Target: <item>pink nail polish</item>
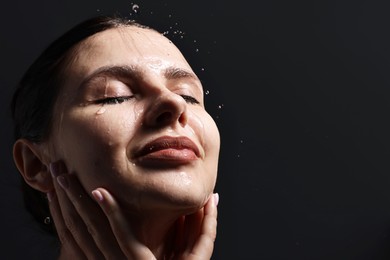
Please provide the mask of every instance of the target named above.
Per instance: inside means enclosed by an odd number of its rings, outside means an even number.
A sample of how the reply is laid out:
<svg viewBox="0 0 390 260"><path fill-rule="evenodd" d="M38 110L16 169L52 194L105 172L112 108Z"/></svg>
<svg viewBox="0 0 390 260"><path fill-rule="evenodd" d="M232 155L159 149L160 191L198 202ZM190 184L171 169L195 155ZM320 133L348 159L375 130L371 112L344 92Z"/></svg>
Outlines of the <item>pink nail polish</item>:
<svg viewBox="0 0 390 260"><path fill-rule="evenodd" d="M104 198L103 197L100 191L96 190L92 191L92 194L96 201L101 202L102 202Z"/></svg>
<svg viewBox="0 0 390 260"><path fill-rule="evenodd" d="M50 163L49 167L52 177L54 178L58 177L60 173L59 174L59 170L58 163Z"/></svg>
<svg viewBox="0 0 390 260"><path fill-rule="evenodd" d="M63 189L67 189L69 186L68 182L65 177L61 175L62 176L58 176L57 179L57 181L59 184Z"/></svg>
<svg viewBox="0 0 390 260"><path fill-rule="evenodd" d="M214 203L217 208L219 201L219 194L218 193L214 193Z"/></svg>
<svg viewBox="0 0 390 260"><path fill-rule="evenodd" d="M46 194L46 195L49 202L51 202L53 200L54 196L54 195L53 191L51 191Z"/></svg>

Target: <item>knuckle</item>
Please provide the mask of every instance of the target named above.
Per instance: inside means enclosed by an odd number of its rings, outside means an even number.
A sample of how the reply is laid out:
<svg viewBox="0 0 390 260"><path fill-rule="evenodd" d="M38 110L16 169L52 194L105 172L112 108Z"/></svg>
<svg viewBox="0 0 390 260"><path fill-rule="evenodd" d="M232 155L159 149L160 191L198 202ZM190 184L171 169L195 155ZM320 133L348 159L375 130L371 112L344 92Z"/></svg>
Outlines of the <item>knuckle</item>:
<svg viewBox="0 0 390 260"><path fill-rule="evenodd" d="M64 218L65 224L68 229L72 234L76 231L78 230L78 221L76 216L71 215Z"/></svg>
<svg viewBox="0 0 390 260"><path fill-rule="evenodd" d="M86 224L87 230L89 234L93 237L96 237L97 236L97 232L93 224L89 222L87 223Z"/></svg>
<svg viewBox="0 0 390 260"><path fill-rule="evenodd" d="M59 230L57 230L57 231L59 239L62 245L64 245L64 246L70 243L72 239L72 235L71 234L67 228L63 228Z"/></svg>

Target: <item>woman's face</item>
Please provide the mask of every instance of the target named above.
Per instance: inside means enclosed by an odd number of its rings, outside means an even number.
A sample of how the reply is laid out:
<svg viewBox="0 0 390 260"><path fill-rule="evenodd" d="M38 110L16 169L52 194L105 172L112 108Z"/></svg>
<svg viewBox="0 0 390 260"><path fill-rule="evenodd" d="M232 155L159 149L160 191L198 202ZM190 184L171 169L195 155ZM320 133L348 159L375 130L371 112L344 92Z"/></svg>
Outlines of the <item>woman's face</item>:
<svg viewBox="0 0 390 260"><path fill-rule="evenodd" d="M219 133L215 123L205 109L204 105L202 85L181 53L167 38L152 30L135 27L122 27L101 32L87 39L76 48L63 74L64 80L54 112L55 117L51 137L49 141L50 153L53 160L64 160L70 172L76 173L85 189L89 192L98 187L104 187L129 209L142 212L166 209L184 211L193 210L202 206L214 189L216 179L220 142Z"/></svg>

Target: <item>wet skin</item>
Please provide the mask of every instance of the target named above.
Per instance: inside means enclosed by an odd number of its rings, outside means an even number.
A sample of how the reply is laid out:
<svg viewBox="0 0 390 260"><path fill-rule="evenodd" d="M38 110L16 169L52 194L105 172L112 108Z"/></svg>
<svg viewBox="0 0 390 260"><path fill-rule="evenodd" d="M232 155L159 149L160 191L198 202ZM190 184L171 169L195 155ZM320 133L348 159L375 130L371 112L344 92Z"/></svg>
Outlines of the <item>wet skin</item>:
<svg viewBox="0 0 390 260"><path fill-rule="evenodd" d="M109 30L96 34L77 46L66 67L63 72L63 84L55 107L52 131L47 152L52 161L63 160L70 172L75 173L87 193L99 187L107 189L118 201L123 209L138 217L165 212L175 212L175 214L188 214L202 208L212 193L216 182L220 141L217 126L205 109L201 83L179 50L166 38L153 30L134 27L124 27Z"/></svg>

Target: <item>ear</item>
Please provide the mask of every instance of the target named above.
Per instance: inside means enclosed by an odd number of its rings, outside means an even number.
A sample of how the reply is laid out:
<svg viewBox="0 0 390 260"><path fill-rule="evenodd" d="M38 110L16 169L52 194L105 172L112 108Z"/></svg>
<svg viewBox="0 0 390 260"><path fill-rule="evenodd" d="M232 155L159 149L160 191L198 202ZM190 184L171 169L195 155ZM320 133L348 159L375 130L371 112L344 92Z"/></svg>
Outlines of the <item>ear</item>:
<svg viewBox="0 0 390 260"><path fill-rule="evenodd" d="M45 156L44 149L42 145L34 143L28 140L24 139L20 139L15 142L13 149L13 155L16 166L24 179L29 185L35 189L46 193L54 188L48 165L44 162Z"/></svg>

